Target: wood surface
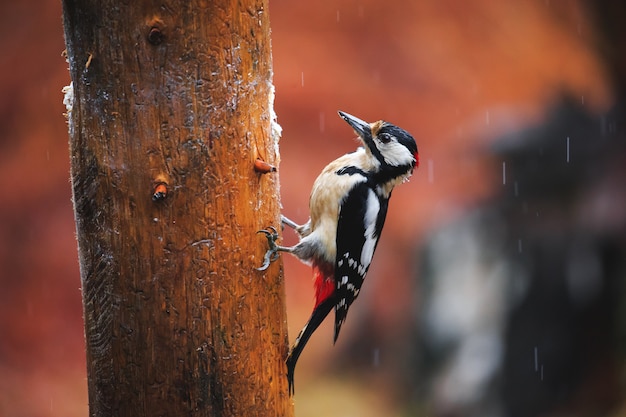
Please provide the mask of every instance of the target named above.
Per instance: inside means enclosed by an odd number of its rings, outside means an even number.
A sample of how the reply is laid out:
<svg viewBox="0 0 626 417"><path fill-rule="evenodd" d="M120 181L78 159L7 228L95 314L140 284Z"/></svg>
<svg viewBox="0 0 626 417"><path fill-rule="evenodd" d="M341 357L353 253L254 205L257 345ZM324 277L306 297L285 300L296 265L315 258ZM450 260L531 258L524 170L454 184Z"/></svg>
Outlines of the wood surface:
<svg viewBox="0 0 626 417"><path fill-rule="evenodd" d="M278 167L277 133L272 129L272 73L267 0L172 1L63 0L63 18L73 94L67 95L72 183L84 309L90 416L290 416L294 412L287 391L284 360L288 346L282 265L278 260L265 273L257 272L268 244L256 231L279 222L278 173L259 173L253 168L257 157Z"/></svg>

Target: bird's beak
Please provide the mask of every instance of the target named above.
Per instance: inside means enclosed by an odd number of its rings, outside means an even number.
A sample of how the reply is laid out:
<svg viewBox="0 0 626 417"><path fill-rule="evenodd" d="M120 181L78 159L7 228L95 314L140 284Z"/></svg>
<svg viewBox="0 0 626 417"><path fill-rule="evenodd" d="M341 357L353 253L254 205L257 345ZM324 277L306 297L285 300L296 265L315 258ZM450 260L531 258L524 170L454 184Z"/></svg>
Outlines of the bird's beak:
<svg viewBox="0 0 626 417"><path fill-rule="evenodd" d="M366 122L356 117L341 111L338 111L339 116L345 120L355 131L364 141L371 136L371 130L370 125Z"/></svg>

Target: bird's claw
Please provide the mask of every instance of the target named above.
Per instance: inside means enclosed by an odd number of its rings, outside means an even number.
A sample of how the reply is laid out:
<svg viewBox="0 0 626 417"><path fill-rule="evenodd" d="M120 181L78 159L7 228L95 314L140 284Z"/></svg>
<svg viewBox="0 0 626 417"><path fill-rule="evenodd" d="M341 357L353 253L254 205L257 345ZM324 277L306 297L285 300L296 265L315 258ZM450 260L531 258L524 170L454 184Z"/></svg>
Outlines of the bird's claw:
<svg viewBox="0 0 626 417"><path fill-rule="evenodd" d="M262 271L266 270L269 266L271 262L275 261L279 257L277 241L279 236L277 231L275 227L270 226L266 229L257 231L257 234L261 233L265 234L268 241L269 248L266 252L264 256L264 262L260 267L256 268L258 271Z"/></svg>

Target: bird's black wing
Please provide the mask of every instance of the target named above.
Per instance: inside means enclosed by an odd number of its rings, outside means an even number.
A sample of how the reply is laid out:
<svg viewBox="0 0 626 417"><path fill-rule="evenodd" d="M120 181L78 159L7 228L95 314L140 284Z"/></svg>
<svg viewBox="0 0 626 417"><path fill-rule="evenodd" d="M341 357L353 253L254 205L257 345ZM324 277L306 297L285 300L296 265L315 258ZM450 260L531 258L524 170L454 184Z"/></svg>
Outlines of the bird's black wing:
<svg viewBox="0 0 626 417"><path fill-rule="evenodd" d="M335 329L334 340L336 341L342 325L345 320L349 308L358 295L372 259L386 216L388 204L388 199L379 197L368 181L357 183L348 194L341 204L337 228L336 240L335 281Z"/></svg>

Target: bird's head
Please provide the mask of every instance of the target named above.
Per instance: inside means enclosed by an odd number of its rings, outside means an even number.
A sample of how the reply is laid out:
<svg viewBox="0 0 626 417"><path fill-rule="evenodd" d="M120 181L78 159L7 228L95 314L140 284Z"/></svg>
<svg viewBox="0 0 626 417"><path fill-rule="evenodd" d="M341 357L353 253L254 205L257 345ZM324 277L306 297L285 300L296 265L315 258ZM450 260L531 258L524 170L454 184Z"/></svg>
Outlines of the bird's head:
<svg viewBox="0 0 626 417"><path fill-rule="evenodd" d="M392 124L382 120L372 123L368 123L356 117L341 111L337 112L356 132L368 151L380 164L382 170L389 170L396 171L399 169L407 168L405 172L410 173L419 165L419 155L416 143L413 137L405 130Z"/></svg>

